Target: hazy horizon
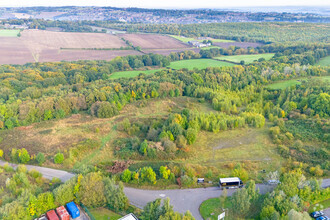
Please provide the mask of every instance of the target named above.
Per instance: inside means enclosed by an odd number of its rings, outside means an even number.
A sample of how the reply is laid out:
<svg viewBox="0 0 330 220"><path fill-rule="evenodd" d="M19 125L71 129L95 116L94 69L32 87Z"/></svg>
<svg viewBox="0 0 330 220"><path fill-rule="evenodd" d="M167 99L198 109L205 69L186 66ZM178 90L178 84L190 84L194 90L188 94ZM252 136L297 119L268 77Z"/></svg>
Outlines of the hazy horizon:
<svg viewBox="0 0 330 220"><path fill-rule="evenodd" d="M14 0L10 1L0 2L0 7L49 7L72 6L84 6L107 7L135 7L140 8L175 9L210 9L233 8L256 7L330 7L330 4L326 4L324 0L314 0L312 4L310 0L271 0L267 1L259 0L255 0L247 2L243 0L221 1L207 0L203 1L202 5L200 1L192 0L193 1L183 0L179 1L173 0L169 0L165 2L156 1L150 0L139 1L123 0L115 0L111 1L103 0L88 0L84 1L78 0L58 0L55 2L50 2L42 0Z"/></svg>

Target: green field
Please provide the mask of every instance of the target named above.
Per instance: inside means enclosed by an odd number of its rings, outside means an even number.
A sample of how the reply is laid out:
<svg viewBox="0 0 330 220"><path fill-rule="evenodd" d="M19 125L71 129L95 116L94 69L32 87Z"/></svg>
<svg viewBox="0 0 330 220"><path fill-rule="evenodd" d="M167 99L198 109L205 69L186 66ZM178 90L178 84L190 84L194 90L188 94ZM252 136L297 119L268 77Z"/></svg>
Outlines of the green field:
<svg viewBox="0 0 330 220"><path fill-rule="evenodd" d="M328 56L323 58L315 65L326 66L330 66L330 56Z"/></svg>
<svg viewBox="0 0 330 220"><path fill-rule="evenodd" d="M162 69L154 69L152 70L146 70L130 71L125 71L112 73L110 76L111 79L126 78L130 78L138 76L141 73L143 73L147 75L152 74Z"/></svg>
<svg viewBox="0 0 330 220"><path fill-rule="evenodd" d="M243 55L225 56L217 57L214 59L220 60L224 60L236 63L240 63L242 60L246 63L245 64L253 63L252 62L259 59L260 58L265 58L267 60L271 59L274 55L274 53L268 53L266 54L259 54L247 55Z"/></svg>
<svg viewBox="0 0 330 220"><path fill-rule="evenodd" d="M202 215L203 219L217 220L218 219L218 215L220 215L223 211L221 207L221 202L219 198L211 198L213 199L209 199L203 202L200 207L200 214ZM230 208L231 206L230 200L228 199L226 199L224 208ZM226 215L226 219L228 218ZM227 212L226 214L228 214Z"/></svg>
<svg viewBox="0 0 330 220"><path fill-rule="evenodd" d="M174 35L169 35L172 37L176 39L181 41L182 42L187 43L189 41L197 41L202 42L205 40L200 40L193 38L186 37ZM212 42L221 42L225 43L236 42L232 40L218 39L211 39Z"/></svg>
<svg viewBox="0 0 330 220"><path fill-rule="evenodd" d="M20 32L20 30L13 30L1 29L0 32L0 37L17 37Z"/></svg>
<svg viewBox="0 0 330 220"><path fill-rule="evenodd" d="M171 62L170 66L169 67L173 69L180 69L185 68L190 69L190 70L194 68L203 69L209 67L215 67L230 66L234 66L234 64L229 63L221 61L219 61L211 59L195 59L193 60L186 60Z"/></svg>
<svg viewBox="0 0 330 220"><path fill-rule="evenodd" d="M103 208L97 208L95 209L91 209L90 211L92 215L93 215L96 220L116 220L122 217L121 215L120 217L120 215L113 212L107 209Z"/></svg>
<svg viewBox="0 0 330 220"><path fill-rule="evenodd" d="M289 80L277 82L269 85L266 87L269 89L277 90L280 89L282 90L292 86L302 84L300 83L304 80L307 80L308 78L304 77L306 78L302 78ZM324 76L322 77L313 77L316 78L321 78L319 79L330 81L330 76Z"/></svg>
<svg viewBox="0 0 330 220"><path fill-rule="evenodd" d="M199 48L202 50L206 50L216 48L222 48L218 46L210 46L208 47Z"/></svg>
<svg viewBox="0 0 330 220"><path fill-rule="evenodd" d="M311 205L308 211L311 213L312 212L321 210L326 209L330 207L330 199L328 199L323 201L316 203L318 204Z"/></svg>

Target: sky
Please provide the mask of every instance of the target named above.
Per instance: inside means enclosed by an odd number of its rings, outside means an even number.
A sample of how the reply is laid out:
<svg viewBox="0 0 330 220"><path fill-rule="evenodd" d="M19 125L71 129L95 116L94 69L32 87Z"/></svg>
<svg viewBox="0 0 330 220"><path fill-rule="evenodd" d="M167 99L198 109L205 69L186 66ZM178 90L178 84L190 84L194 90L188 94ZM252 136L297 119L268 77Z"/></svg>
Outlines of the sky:
<svg viewBox="0 0 330 220"><path fill-rule="evenodd" d="M0 7L15 7L38 6L101 6L124 7L154 8L215 8L238 7L261 6L329 6L330 4L327 0L228 0L170 0L0 0Z"/></svg>

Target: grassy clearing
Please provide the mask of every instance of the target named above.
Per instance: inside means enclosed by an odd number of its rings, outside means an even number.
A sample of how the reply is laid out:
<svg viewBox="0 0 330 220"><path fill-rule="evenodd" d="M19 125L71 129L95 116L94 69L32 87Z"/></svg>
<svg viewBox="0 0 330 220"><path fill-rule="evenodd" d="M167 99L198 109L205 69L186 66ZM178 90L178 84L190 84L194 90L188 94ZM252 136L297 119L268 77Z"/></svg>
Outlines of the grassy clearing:
<svg viewBox="0 0 330 220"><path fill-rule="evenodd" d="M281 167L282 159L278 154L275 147L272 143L269 137L268 124L263 128L258 129L254 128L248 128L224 131L216 134L209 132L201 132L198 139L192 147L191 157L189 159L190 163L213 167L220 169L222 174L231 175L231 169L228 164L236 165L238 163L244 163L245 167L249 174L249 177L259 182L262 181L262 174L258 171L265 169L267 172L276 170Z"/></svg>
<svg viewBox="0 0 330 220"><path fill-rule="evenodd" d="M192 38L180 36L174 35L169 35L172 37L176 39L181 41L182 42L187 43L189 41L197 41L202 42L205 40L199 40L195 38ZM211 39L212 42L220 42L227 43L236 42L232 40L218 39Z"/></svg>
<svg viewBox="0 0 330 220"><path fill-rule="evenodd" d="M229 63L215 60L211 59L196 59L192 60L185 60L172 62L169 67L173 69L179 69L186 68L191 70L195 68L202 69L209 67L215 67L230 66L234 66L234 64Z"/></svg>
<svg viewBox="0 0 330 220"><path fill-rule="evenodd" d="M130 78L138 76L141 73L143 73L147 75L152 74L156 72L162 70L160 69L154 69L152 70L145 70L129 71L125 71L112 73L110 76L111 79L126 78Z"/></svg>
<svg viewBox="0 0 330 220"><path fill-rule="evenodd" d="M263 59L267 60L271 59L274 55L274 53L269 53L265 54L259 54L247 55L243 55L225 56L217 57L214 59L220 60L231 61L229 62L240 63L242 60L246 63L244 64L249 64L256 60L260 59L261 58L265 58Z"/></svg>
<svg viewBox="0 0 330 220"><path fill-rule="evenodd" d="M200 214L202 215L203 219L217 220L218 219L218 215L220 215L223 211L220 199L218 198L211 198L213 199L209 199L203 202L200 207ZM230 208L232 205L229 199L226 199L225 201L224 208ZM230 217L226 216L226 219L231 219Z"/></svg>
<svg viewBox="0 0 330 220"><path fill-rule="evenodd" d="M330 207L330 199L328 199L323 201L322 201L311 206L308 211L310 213L312 212L326 209Z"/></svg>
<svg viewBox="0 0 330 220"><path fill-rule="evenodd" d="M222 48L218 46L211 46L209 47L204 47L200 49L203 50L207 50L215 48Z"/></svg>
<svg viewBox="0 0 330 220"><path fill-rule="evenodd" d="M195 39L194 38L190 38L181 36L173 35L169 35L172 37L182 42L187 43L189 41L194 41Z"/></svg>
<svg viewBox="0 0 330 220"><path fill-rule="evenodd" d="M225 43L229 43L236 42L232 40L220 39L211 39L212 42L218 42Z"/></svg>
<svg viewBox="0 0 330 220"><path fill-rule="evenodd" d="M5 160L9 160L9 155L12 148L26 148L31 155L36 155L40 152L44 153L46 157L46 161L43 165L48 167L61 168L69 168L72 166L66 163L62 164L54 164L52 157L58 152L64 153L66 159L68 157L68 153L71 148L75 147L77 143L81 143L89 139L103 144L103 142L99 139L111 133L111 126L109 126L109 119L99 119L83 114L79 114L64 119L47 121L33 124L27 127L21 127L10 130L0 130L0 137L3 137L3 141L0 144L0 149L4 150L6 154ZM77 162L77 166L79 166L79 160L87 161L100 151L98 147L96 150L91 150L81 155ZM96 128L98 128L99 132L96 132Z"/></svg>
<svg viewBox="0 0 330 220"><path fill-rule="evenodd" d="M56 152L60 151L64 153L69 151L73 144L78 143L88 138L100 142L100 147L88 152L73 164L73 168L80 168L84 165L96 165L102 162L111 162L118 159L114 154L115 148L113 141L124 134L116 129L116 126L126 118L131 121L135 121L163 117L167 117L170 112L179 112L186 108L202 112L214 112L210 103L200 103L197 98L181 97L174 98L143 100L132 103L125 106L118 116L108 119L100 119L85 115L75 115L66 119L47 121L34 124L29 129L17 129L0 131L0 136L4 138L0 144L0 148L4 150L8 156L11 147L20 148L25 147L33 156L40 152L46 153L47 161L44 166L62 168L66 165L54 165L51 158ZM232 168L228 167L228 164L244 163L250 177L260 182L263 176L259 171L263 169L268 170L276 170L281 164L282 159L277 154L274 146L269 139L268 130L267 126L261 129L249 128L220 132L216 134L204 131L200 133L197 142L190 149L189 156L185 159L177 159L172 162L177 163L188 163L194 166L201 166L210 167L214 174L212 178L216 179L218 174L224 174L230 176ZM150 160L136 162L152 163ZM95 132L97 127L100 132ZM163 161L166 163L170 161Z"/></svg>
<svg viewBox="0 0 330 220"><path fill-rule="evenodd" d="M66 119L47 121L34 124L28 130L17 129L0 131L0 136L4 138L0 144L0 148L5 150L7 156L12 147L20 148L25 147L32 155L36 155L39 151L45 153L47 160L45 166L60 168L82 168L82 165L94 165L111 162L119 159L114 155L115 147L113 141L119 137L125 137L125 134L115 127L127 117L131 122L142 120L157 118L165 118L172 112L179 112L186 108L202 112L214 112L210 103L200 103L197 98L181 97L174 98L143 100L132 103L125 106L118 116L108 119L100 119L85 115L75 115ZM269 139L268 128L267 125L262 129L247 128L216 133L202 131L198 136L199 137L196 143L190 147L190 150L186 158L179 158L172 161L174 163L188 163L195 167L201 167L200 174L206 173L208 169L212 169L213 175L209 180L216 180L219 174L223 174L230 176L232 169L229 165L235 166L238 163L244 163L250 177L258 182L262 182L263 174L259 170L273 171L280 167L282 159L276 152L275 147ZM87 152L69 167L65 165L54 165L51 158L56 152L60 151L64 153L69 151L73 144L81 141L87 138L98 141L100 146L92 150ZM148 160L134 161L140 163L146 163L151 165L152 161ZM162 161L165 163L171 162L169 161Z"/></svg>
<svg viewBox="0 0 330 220"><path fill-rule="evenodd" d="M90 209L91 214L93 215L96 220L116 220L122 217L118 214L114 213L114 212L109 210L105 208L98 208L94 209Z"/></svg>
<svg viewBox="0 0 330 220"><path fill-rule="evenodd" d="M179 97L167 99L155 99L144 101L138 101L134 103L126 105L119 115L109 119L103 119L97 118L84 114L78 114L64 119L47 121L32 124L31 126L17 128L10 130L0 130L0 135L3 139L0 143L0 149L4 150L5 155L9 155L12 148L26 148L31 155L36 155L40 152L44 153L47 159L44 166L60 168L66 167L63 165L57 165L53 164L52 157L59 151L65 154L73 145L78 143L87 139L95 140L100 142L100 147L87 153L74 164L74 168L79 168L83 165L94 165L104 161L106 162L116 160L113 154L114 150L112 143L119 135L116 129L116 124L127 118L134 120L157 117L166 117L172 111L180 111L185 108L195 109L199 111L213 111L209 103L199 103L197 99L185 97ZM5 157L6 161L11 158ZM98 132L95 131L98 127Z"/></svg>
<svg viewBox="0 0 330 220"><path fill-rule="evenodd" d="M308 80L308 78L306 77L303 78L295 79L283 81L278 82L271 84L266 87L269 89L276 90L280 89L282 90L292 86L299 85L301 84L303 80ZM325 80L330 81L330 76L325 76L321 77L312 77L314 78L318 78L325 81Z"/></svg>
<svg viewBox="0 0 330 220"><path fill-rule="evenodd" d="M30 126L17 128L10 130L0 130L0 136L4 138L0 144L0 148L7 152L9 152L11 148L20 148L24 147L32 154L36 154L40 152L50 155L58 151L65 151L68 147L75 143L78 143L87 139L97 140L100 135L104 135L108 132L109 128L104 124L108 119L98 119L85 114L79 114L64 119L58 120L45 121L33 124ZM100 129L99 133L94 132L96 128Z"/></svg>
<svg viewBox="0 0 330 220"><path fill-rule="evenodd" d="M20 30L3 29L2 29L0 29L0 37L18 37L18 35L20 32Z"/></svg>
<svg viewBox="0 0 330 220"><path fill-rule="evenodd" d="M330 66L330 56L328 56L323 58L315 65L326 66Z"/></svg>

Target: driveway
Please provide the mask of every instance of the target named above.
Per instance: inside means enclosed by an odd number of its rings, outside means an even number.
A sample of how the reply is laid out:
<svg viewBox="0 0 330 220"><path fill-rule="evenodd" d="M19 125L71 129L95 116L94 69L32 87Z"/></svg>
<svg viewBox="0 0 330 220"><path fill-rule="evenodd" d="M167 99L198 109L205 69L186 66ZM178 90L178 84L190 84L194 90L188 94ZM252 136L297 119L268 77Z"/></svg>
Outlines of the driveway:
<svg viewBox="0 0 330 220"><path fill-rule="evenodd" d="M158 198L170 198L170 202L173 206L175 211L183 213L189 210L197 220L201 220L202 218L199 212L199 207L202 202L208 199L217 197L221 196L222 192L218 187L199 188L193 189L184 189L162 190L145 190L127 187L125 187L124 191L126 195L132 204L140 208L142 208L149 202L153 201ZM42 167L30 165L26 165L28 170L35 169L41 173L45 178L50 179L55 177L61 179L63 183L76 175L65 171ZM263 194L272 190L274 186L262 184L255 184ZM324 188L330 187L330 179L324 179L321 186ZM229 196L231 196L236 189L227 190ZM8 164L16 168L18 165L10 163ZM0 161L0 165L3 166L6 162Z"/></svg>
<svg viewBox="0 0 330 220"><path fill-rule="evenodd" d="M330 208L328 208L324 210L323 211L325 215L325 216L330 217Z"/></svg>

